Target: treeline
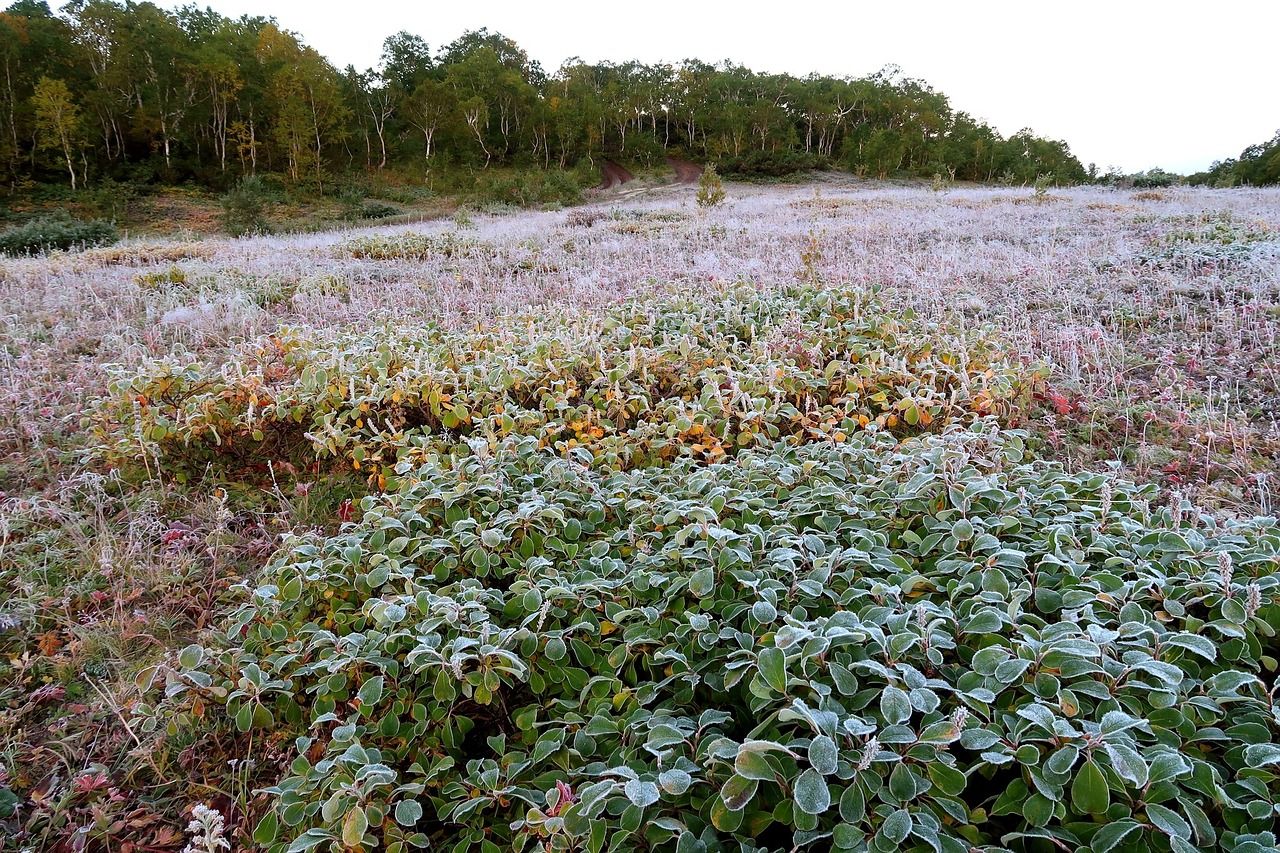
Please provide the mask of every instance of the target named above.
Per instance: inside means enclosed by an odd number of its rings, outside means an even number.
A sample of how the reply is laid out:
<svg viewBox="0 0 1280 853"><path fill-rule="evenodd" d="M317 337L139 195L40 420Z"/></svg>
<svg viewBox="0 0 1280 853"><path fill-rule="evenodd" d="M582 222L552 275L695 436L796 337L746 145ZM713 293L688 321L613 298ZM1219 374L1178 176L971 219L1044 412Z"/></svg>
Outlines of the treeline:
<svg viewBox="0 0 1280 853"><path fill-rule="evenodd" d="M1237 158L1214 162L1208 170L1188 176L1187 181L1192 184L1225 187L1244 185L1258 186L1280 183L1280 130L1269 141L1249 146Z"/></svg>
<svg viewBox="0 0 1280 853"><path fill-rule="evenodd" d="M334 174L356 170L411 170L462 165L481 168L494 164L564 168L608 156L641 164L658 162L668 151L718 163L729 173L780 174L802 168L836 166L867 176L920 175L979 181L1081 181L1090 177L1065 144L1023 131L1007 138L951 105L944 94L891 68L860 78L760 74L728 62L717 65L691 60L676 65L569 61L551 75L509 38L484 30L469 32L436 51L417 35L401 32L386 39L377 69L339 69L268 17L230 18L191 5L172 12L149 3L75 0L55 14L44 1L20 0L0 15L0 166L11 184L58 180L80 187L105 178L142 183L191 181L222 189L248 173L273 172L322 189Z"/></svg>

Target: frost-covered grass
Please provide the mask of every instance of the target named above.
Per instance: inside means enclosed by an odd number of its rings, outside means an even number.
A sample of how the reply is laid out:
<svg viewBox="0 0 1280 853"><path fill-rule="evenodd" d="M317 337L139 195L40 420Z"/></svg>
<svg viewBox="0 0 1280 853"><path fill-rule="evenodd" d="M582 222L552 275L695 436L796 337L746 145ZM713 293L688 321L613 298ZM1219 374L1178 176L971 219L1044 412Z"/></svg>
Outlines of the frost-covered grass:
<svg viewBox="0 0 1280 853"><path fill-rule="evenodd" d="M18 817L36 848L104 815L143 821L129 831L151 833L186 824L173 815L194 798L213 796L234 830L262 805L251 792L252 764L225 765L229 755L270 763L282 746L215 731L154 748L132 679L141 668L212 623L237 596L231 585L261 567L283 533L333 528L350 517L358 483L292 458L272 467L265 482L178 484L165 469L111 472L90 451L90 421L114 377L148 374L160 361L197 362L229 390L250 371L273 381L268 341L281 338L350 341L372 328L430 326L460 334L535 314L571 316L579 326L628 299L717 300L739 282L769 291L800 285L878 291L877 304L892 313L914 311L922 325L997 334L1003 351L1049 371L1036 406L1015 411L1039 452L1080 470L1113 467L1141 482L1156 482L1172 505L1237 515L1277 512L1280 502L1280 190L1172 189L1141 193L1092 188L1057 190L1038 200L1029 189L929 188L830 182L811 187L730 188L728 203L702 211L690 187L628 194L569 211L480 215L419 225L193 243L127 243L107 249L0 261L0 582L13 592L0 605L0 820L5 820L3 790L39 793ZM192 778L212 787L162 800L139 794L158 779Z"/></svg>
<svg viewBox="0 0 1280 853"><path fill-rule="evenodd" d="M1280 405L1277 348L1280 301L1280 191L1173 189L1154 194L1086 188L1058 191L1038 202L1028 190L834 186L735 189L727 206L703 212L693 205L691 191L666 191L570 211L474 217L470 227L447 221L425 225L202 243L200 251L112 251L4 261L0 298L3 303L5 400L0 443L25 460L64 439L89 400L105 386L104 364L129 366L156 355L188 351L215 361L232 346L286 326L355 327L423 320L454 328L543 303L589 311L647 291L674 291L695 296L709 286L743 280L768 286L807 278L853 288L883 287L893 304L936 319L947 315L996 326L1030 360L1047 360L1055 370L1047 437L1069 461L1095 466L1111 460L1217 506L1275 509Z"/></svg>

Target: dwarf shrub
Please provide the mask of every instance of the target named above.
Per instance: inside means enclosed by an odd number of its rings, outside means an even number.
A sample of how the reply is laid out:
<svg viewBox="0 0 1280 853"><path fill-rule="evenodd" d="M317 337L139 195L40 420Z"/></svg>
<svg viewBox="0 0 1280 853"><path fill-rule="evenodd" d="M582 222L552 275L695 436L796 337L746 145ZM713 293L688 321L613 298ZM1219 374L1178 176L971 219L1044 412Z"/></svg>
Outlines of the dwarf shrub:
<svg viewBox="0 0 1280 853"><path fill-rule="evenodd" d="M261 461L264 451L341 459L354 468L385 476L398 458L467 436L533 435L544 445L600 465L631 467L688 456L711 461L764 441L840 441L868 427L908 435L987 414L1013 416L1041 378L981 333L889 315L873 297L855 291L802 287L762 293L746 287L723 292L712 300L680 298L634 303L574 320L556 312L534 312L475 329L447 331L410 327L351 332L305 331L261 341L229 372L215 365L164 359L121 373L95 417L101 450L110 461L126 462L145 450L177 469L202 470L211 462ZM407 235L394 238L371 237L345 244L351 253L397 252L437 250L439 237Z"/></svg>
<svg viewBox="0 0 1280 853"><path fill-rule="evenodd" d="M830 161L820 156L801 152L785 150L772 150L768 151L754 150L740 156L723 156L717 162L717 170L720 174L740 179L775 179L793 176L802 172L830 167Z"/></svg>
<svg viewBox="0 0 1280 853"><path fill-rule="evenodd" d="M0 232L0 255L14 256L36 254L57 250L64 250L109 245L119 240L119 233L112 223L99 220L85 221L74 220L65 216L52 216L33 219Z"/></svg>
<svg viewBox="0 0 1280 853"><path fill-rule="evenodd" d="M1152 507L1155 490L1023 459L1022 436L985 423L897 442L887 434L862 432L844 444L774 445L706 465L685 457L660 468L599 472L540 448L536 438L481 441L400 469L399 489L361 501L359 518L335 536L297 538L274 560L219 642L183 651L168 700L222 703L238 728L296 736L296 757L270 791L277 806L258 828L257 841L276 850L662 850L687 851L1067 849L1116 850L1273 850L1280 752L1274 680L1280 535L1272 519L1222 526L1187 511Z"/></svg>
<svg viewBox="0 0 1280 853"><path fill-rule="evenodd" d="M493 204L529 207L545 205L566 206L582 202L582 188L575 173L558 170L532 169L490 174L486 173L478 177L472 195L474 200L481 204Z"/></svg>
<svg viewBox="0 0 1280 853"><path fill-rule="evenodd" d="M484 250L488 245L453 233L430 234L415 232L406 232L397 234L385 234L354 237L337 244L334 251L339 255L379 261L402 260L424 261L432 257L449 257Z"/></svg>

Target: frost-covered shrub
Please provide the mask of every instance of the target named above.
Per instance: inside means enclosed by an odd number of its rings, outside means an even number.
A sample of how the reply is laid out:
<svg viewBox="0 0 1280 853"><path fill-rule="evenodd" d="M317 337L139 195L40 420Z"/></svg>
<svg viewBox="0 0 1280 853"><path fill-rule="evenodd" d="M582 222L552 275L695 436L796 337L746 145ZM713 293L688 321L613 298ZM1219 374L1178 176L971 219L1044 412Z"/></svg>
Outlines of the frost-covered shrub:
<svg viewBox="0 0 1280 853"><path fill-rule="evenodd" d="M485 246L478 241L460 236L454 233L429 234L412 232L398 234L355 237L338 244L336 248L336 254L377 261L398 260L422 261L435 257L446 257L478 250Z"/></svg>
<svg viewBox="0 0 1280 853"><path fill-rule="evenodd" d="M1268 246L1280 245L1280 232L1263 228L1256 223L1241 220L1224 211L1179 218L1176 222L1182 226L1163 233L1149 248L1137 254L1135 260L1142 265L1161 268L1183 268L1198 269L1235 267L1248 263L1258 251Z"/></svg>
<svg viewBox="0 0 1280 853"><path fill-rule="evenodd" d="M703 467L689 458L661 468L596 472L521 438L401 466L398 490L362 500L358 519L335 536L296 539L274 560L219 642L185 650L168 694L222 703L239 729L296 735L297 757L270 792L277 802L256 836L277 849L432 849L875 850L1067 849L1118 850L1273 850L1280 751L1274 679L1280 535L1271 520L1218 528L1207 518L1150 506L1156 491L1023 459L1022 437L987 424L896 443L888 434L861 433L845 444L775 445Z"/></svg>
<svg viewBox="0 0 1280 853"><path fill-rule="evenodd" d="M770 440L840 442L862 428L888 429L902 436L987 414L1014 415L1041 378L986 335L889 315L877 301L858 291L796 287L762 294L750 288L724 290L713 298L639 301L605 314L571 318L559 308L508 318L479 329L450 331L412 326L353 332L301 330L261 341L231 370L181 359L163 358L122 374L95 415L102 453L114 461L127 461L143 451L164 457L177 470L202 470L211 462L261 461L262 452L340 459L356 469L385 474L398 457L467 436L533 435L545 445L595 464L629 467L686 456L710 461Z"/></svg>

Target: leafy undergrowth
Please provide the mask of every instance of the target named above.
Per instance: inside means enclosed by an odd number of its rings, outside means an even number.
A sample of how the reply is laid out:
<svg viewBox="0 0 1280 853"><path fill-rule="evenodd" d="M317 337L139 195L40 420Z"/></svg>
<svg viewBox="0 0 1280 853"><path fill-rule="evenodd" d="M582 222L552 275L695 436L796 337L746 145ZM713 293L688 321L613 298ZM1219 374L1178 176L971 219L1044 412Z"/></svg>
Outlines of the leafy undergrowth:
<svg viewBox="0 0 1280 853"><path fill-rule="evenodd" d="M1153 246L1135 256L1135 261L1140 264L1154 267L1166 266L1196 269L1228 267L1248 261L1254 254L1277 240L1277 234L1273 231L1234 217L1228 210L1178 218L1180 223L1186 226L1163 234Z"/></svg>
<svg viewBox="0 0 1280 853"><path fill-rule="evenodd" d="M1175 507L1152 507L1156 491L1023 459L1022 436L989 422L898 442L885 433L860 433L845 444L774 445L705 466L691 459L631 472L595 471L519 438L401 466L398 490L362 500L360 518L335 536L296 538L272 563L220 639L186 649L167 679L171 706L222 702L240 730L296 740L294 760L270 791L278 805L258 826L257 841L290 849L631 850L927 849L961 851L985 845L1037 850L1038 839L1096 850L1272 849L1280 785L1280 711L1274 691L1280 534L1267 520L1223 526Z"/></svg>
<svg viewBox="0 0 1280 853"><path fill-rule="evenodd" d="M446 258L465 253L473 253L493 248L475 240L447 232L439 235L415 233L353 237L336 245L335 252L340 256L344 255L356 258L376 261L403 260L423 261L436 257Z"/></svg>
<svg viewBox="0 0 1280 853"><path fill-rule="evenodd" d="M530 849L776 850L868 845L913 848L1273 849L1275 783L1275 522L1214 522L1203 511L1269 515L1277 460L1275 208L1266 192L1169 193L1157 198L1062 190L1051 209L996 190L845 192L826 198L746 190L699 216L653 201L557 214L457 219L460 232L129 246L0 262L4 417L0 421L0 850L179 850L191 836L226 837L233 849L291 845L336 850L421 834L445 849ZM1075 472L1105 466L1179 495ZM760 293L726 282L828 282ZM1020 461L1022 442L1068 467ZM997 431L983 416L1031 428L1026 438Z"/></svg>
<svg viewBox="0 0 1280 853"><path fill-rule="evenodd" d="M126 373L112 385L112 397L98 414L96 428L108 458L117 462L152 460L160 467L198 472L213 463L235 467L299 454L340 459L385 480L396 460L469 435L498 439L511 434L538 436L543 445L604 467L633 467L690 455L710 461L764 441L841 441L869 425L907 435L988 414L1012 417L1038 386L1041 375L1004 351L991 336L886 313L874 298L858 292L801 287L775 291L728 289L711 299L638 301L606 313L565 320L561 311L521 315L465 331L396 327L352 334L305 330L275 335L226 368L165 357Z"/></svg>

